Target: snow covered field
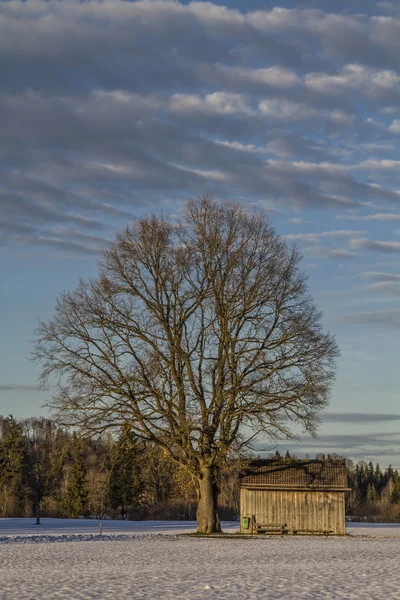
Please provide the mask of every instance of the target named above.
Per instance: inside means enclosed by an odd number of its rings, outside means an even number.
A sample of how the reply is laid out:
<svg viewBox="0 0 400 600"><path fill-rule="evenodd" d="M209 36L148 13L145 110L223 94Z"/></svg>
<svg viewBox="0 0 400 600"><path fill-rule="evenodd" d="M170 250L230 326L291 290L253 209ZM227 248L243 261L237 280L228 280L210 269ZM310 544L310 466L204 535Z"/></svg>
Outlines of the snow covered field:
<svg viewBox="0 0 400 600"><path fill-rule="evenodd" d="M351 524L349 531L352 535L344 538L302 537L258 537L254 539L207 539L175 535L194 528L195 523L179 522L132 522L104 521L101 541L97 534L99 521L81 521L43 520L43 526L35 527L30 520L0 519L0 599L21 599L119 599L233 599L347 599L362 600L399 599L400 527L395 525L388 526ZM239 524L225 524L225 531L235 531ZM40 540L67 543L35 543Z"/></svg>
<svg viewBox="0 0 400 600"><path fill-rule="evenodd" d="M40 527L35 525L35 519L0 519L0 544L5 536L52 536L63 537L75 535L94 535L98 533L101 521L103 529L103 534L118 536L136 534L167 534L188 533L196 530L197 525L196 521L132 521L84 519L52 519L46 518L42 519ZM224 531L237 531L239 527L238 523L223 522Z"/></svg>

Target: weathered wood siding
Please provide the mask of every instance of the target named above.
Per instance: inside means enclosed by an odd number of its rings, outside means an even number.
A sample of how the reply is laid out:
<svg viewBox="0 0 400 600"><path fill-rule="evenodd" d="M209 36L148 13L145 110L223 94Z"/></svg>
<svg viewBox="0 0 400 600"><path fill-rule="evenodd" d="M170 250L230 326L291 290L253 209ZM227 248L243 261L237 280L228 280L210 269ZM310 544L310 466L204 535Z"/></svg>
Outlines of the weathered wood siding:
<svg viewBox="0 0 400 600"><path fill-rule="evenodd" d="M321 532L330 531L337 535L345 535L345 491L305 491L249 489L241 488L240 496L241 516L241 524L242 532L247 531L242 528L242 517L250 517L254 515L257 523L267 523L286 524L289 529L308 530L312 532Z"/></svg>

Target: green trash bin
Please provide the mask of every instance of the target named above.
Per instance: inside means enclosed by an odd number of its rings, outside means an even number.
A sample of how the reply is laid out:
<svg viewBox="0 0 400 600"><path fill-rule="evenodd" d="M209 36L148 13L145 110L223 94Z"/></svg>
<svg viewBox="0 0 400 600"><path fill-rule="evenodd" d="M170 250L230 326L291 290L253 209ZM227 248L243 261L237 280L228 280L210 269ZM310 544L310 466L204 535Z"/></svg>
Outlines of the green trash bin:
<svg viewBox="0 0 400 600"><path fill-rule="evenodd" d="M243 517L242 520L242 525L243 529L249 529L250 523L250 517Z"/></svg>

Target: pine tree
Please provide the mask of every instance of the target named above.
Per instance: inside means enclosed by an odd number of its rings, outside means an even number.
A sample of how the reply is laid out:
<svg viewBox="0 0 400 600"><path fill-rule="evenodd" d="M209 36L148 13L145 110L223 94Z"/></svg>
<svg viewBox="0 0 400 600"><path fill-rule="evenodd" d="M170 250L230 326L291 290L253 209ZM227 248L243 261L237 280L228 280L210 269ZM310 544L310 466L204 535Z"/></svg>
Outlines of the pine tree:
<svg viewBox="0 0 400 600"><path fill-rule="evenodd" d="M82 442L75 435L72 456L72 464L69 476L67 488L62 505L64 515L71 518L75 518L87 514L88 487L87 484L87 469L83 455L82 448Z"/></svg>
<svg viewBox="0 0 400 600"><path fill-rule="evenodd" d="M379 496L383 485L383 474L380 468L379 463L377 463L376 466L374 473L374 484L378 494Z"/></svg>
<svg viewBox="0 0 400 600"><path fill-rule="evenodd" d="M366 471L367 480L369 485L373 485L374 483L374 469L372 461L370 461L367 466Z"/></svg>
<svg viewBox="0 0 400 600"><path fill-rule="evenodd" d="M398 480L394 483L393 488L391 494L391 502L394 504L398 504L400 501L400 481Z"/></svg>
<svg viewBox="0 0 400 600"><path fill-rule="evenodd" d="M117 443L116 451L112 468L110 475L109 494L111 508L115 511L119 511L123 519L127 511L130 508L137 506L142 487L138 457L140 452L140 449L134 435L127 425L121 429L120 437Z"/></svg>
<svg viewBox="0 0 400 600"><path fill-rule="evenodd" d="M6 419L2 420L1 425L0 454L0 491L3 497L7 496L8 503L8 508L6 516L21 516L24 493L22 478L22 469L24 461L25 449L22 426L11 416Z"/></svg>
<svg viewBox="0 0 400 600"><path fill-rule="evenodd" d="M368 484L366 496L367 503L371 505L375 503L377 499L377 494L374 486L371 482L370 484Z"/></svg>
<svg viewBox="0 0 400 600"><path fill-rule="evenodd" d="M26 433L25 438L26 449L23 468L23 480L27 495L32 502L33 510L36 517L36 524L39 525L41 517L41 506L44 498L49 498L56 495L59 490L62 472L63 460L63 452L60 443L60 431L53 422L47 419L42 418L38 419L28 419L25 423L25 429Z"/></svg>

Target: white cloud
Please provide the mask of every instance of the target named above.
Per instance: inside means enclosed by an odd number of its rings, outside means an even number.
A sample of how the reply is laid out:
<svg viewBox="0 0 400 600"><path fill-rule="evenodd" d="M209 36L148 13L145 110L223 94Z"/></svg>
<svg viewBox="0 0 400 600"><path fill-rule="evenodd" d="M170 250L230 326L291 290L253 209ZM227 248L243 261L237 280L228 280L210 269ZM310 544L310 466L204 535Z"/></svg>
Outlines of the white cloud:
<svg viewBox="0 0 400 600"><path fill-rule="evenodd" d="M389 253L400 253L400 242L388 241L377 241L371 240L367 238L360 238L356 239L350 240L349 244L351 248L356 249L360 249L362 248L374 251Z"/></svg>
<svg viewBox="0 0 400 600"><path fill-rule="evenodd" d="M301 173L308 174L314 174L318 173L327 174L339 173L342 174L348 171L349 167L338 163L324 162L317 163L304 161L296 161L286 162L271 159L267 161L267 165L283 172Z"/></svg>
<svg viewBox="0 0 400 600"><path fill-rule="evenodd" d="M352 166L353 169L374 170L396 170L400 169L400 160L394 160L384 159L380 160L376 159L368 159Z"/></svg>
<svg viewBox="0 0 400 600"><path fill-rule="evenodd" d="M294 218L287 219L287 222L297 225L309 224L312 222L300 217L292 217Z"/></svg>
<svg viewBox="0 0 400 600"><path fill-rule="evenodd" d="M358 148L363 150L375 152L384 151L390 151L395 149L395 146L393 144L385 143L364 143L362 144L358 144Z"/></svg>
<svg viewBox="0 0 400 600"><path fill-rule="evenodd" d="M397 106L387 106L379 111L380 113L385 114L395 114L399 112L399 107Z"/></svg>
<svg viewBox="0 0 400 600"><path fill-rule="evenodd" d="M329 248L318 245L315 246L307 247L303 249L304 254L320 258L327 258L343 260L351 259L358 255L357 253L349 251L348 249L340 248Z"/></svg>
<svg viewBox="0 0 400 600"><path fill-rule="evenodd" d="M318 239L327 238L335 239L338 238L346 238L363 233L359 231L347 230L333 230L331 231L326 231L318 233L287 234L283 236L285 240L293 242L310 243L308 242L317 243Z"/></svg>
<svg viewBox="0 0 400 600"><path fill-rule="evenodd" d="M235 150L250 153L263 154L269 151L266 147L260 147L253 144L244 144L240 142L236 141L231 142L220 140L216 140L214 144L222 146Z"/></svg>
<svg viewBox="0 0 400 600"><path fill-rule="evenodd" d="M361 215L353 214L349 215L343 214L336 215L336 219L350 220L359 221L379 221L386 222L400 221L400 214L394 213L374 213L376 214L365 215Z"/></svg>
<svg viewBox="0 0 400 600"><path fill-rule="evenodd" d="M340 96L344 93L354 90L360 90L369 95L375 95L392 90L396 90L400 82L400 77L395 71L389 70L378 70L359 64L348 64L341 68L337 73L333 74L320 72L306 74L304 80L306 87L313 91L321 94L336 95Z"/></svg>
<svg viewBox="0 0 400 600"><path fill-rule="evenodd" d="M259 84L278 89L288 89L298 85L301 81L299 77L291 70L276 66L265 68L233 67L222 65L217 65L216 69L216 75L230 80L235 82L241 86L248 84Z"/></svg>
<svg viewBox="0 0 400 600"><path fill-rule="evenodd" d="M272 119L280 121L289 119L295 121L300 121L314 119L327 119L342 125L351 123L354 117L345 111L339 109L329 110L323 110L315 108L311 105L299 102L299 103L281 98L275 99L266 99L260 102L259 109L262 115Z"/></svg>
<svg viewBox="0 0 400 600"><path fill-rule="evenodd" d="M389 131L394 134L399 135L400 135L400 119L394 119L388 128Z"/></svg>
<svg viewBox="0 0 400 600"><path fill-rule="evenodd" d="M191 94L175 93L171 98L169 102L170 109L175 113L186 114L202 114L223 116L241 113L251 115L253 111L250 109L247 96L240 94L234 94L220 91L202 96Z"/></svg>
<svg viewBox="0 0 400 600"><path fill-rule="evenodd" d="M231 178L229 174L218 170L214 170L196 169L187 167L183 165L170 164L175 168L188 173L197 175L205 179L213 180L218 181L227 181Z"/></svg>
<svg viewBox="0 0 400 600"><path fill-rule="evenodd" d="M267 117L278 120L287 120L285 119L301 120L310 119L315 117L319 114L317 110L305 104L279 99L266 99L260 102L259 107L261 114Z"/></svg>

